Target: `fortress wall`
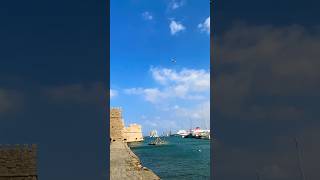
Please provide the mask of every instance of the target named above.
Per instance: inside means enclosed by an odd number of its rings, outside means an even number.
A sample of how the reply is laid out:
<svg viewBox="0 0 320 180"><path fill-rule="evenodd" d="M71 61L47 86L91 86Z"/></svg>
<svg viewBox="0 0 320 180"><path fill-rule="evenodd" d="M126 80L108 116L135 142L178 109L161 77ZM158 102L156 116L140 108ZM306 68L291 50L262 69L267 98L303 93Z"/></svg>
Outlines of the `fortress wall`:
<svg viewBox="0 0 320 180"><path fill-rule="evenodd" d="M0 145L0 180L37 180L37 166L36 159L37 149L36 145Z"/></svg>
<svg viewBox="0 0 320 180"><path fill-rule="evenodd" d="M142 130L141 125L135 124L131 124L130 126L125 128L125 132L124 135L126 139L126 142L137 142L142 141L144 140L142 134Z"/></svg>
<svg viewBox="0 0 320 180"><path fill-rule="evenodd" d="M110 141L112 142L119 141L130 142L143 141L142 130L141 125L136 124L132 124L128 127L125 127L124 124L122 116L122 109L120 108L115 107L110 109Z"/></svg>
<svg viewBox="0 0 320 180"><path fill-rule="evenodd" d="M110 113L110 140L111 142L116 141L123 141L124 137L124 123L122 119L122 112L121 108L111 108Z"/></svg>

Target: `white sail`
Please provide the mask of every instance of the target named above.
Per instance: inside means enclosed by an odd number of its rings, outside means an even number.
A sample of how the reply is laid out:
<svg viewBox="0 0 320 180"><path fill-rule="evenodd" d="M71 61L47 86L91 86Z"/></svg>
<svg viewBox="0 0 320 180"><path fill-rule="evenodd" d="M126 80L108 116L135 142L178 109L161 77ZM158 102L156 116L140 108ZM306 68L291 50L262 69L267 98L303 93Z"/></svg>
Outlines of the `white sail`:
<svg viewBox="0 0 320 180"><path fill-rule="evenodd" d="M150 137L159 137L156 130L152 130L150 133Z"/></svg>

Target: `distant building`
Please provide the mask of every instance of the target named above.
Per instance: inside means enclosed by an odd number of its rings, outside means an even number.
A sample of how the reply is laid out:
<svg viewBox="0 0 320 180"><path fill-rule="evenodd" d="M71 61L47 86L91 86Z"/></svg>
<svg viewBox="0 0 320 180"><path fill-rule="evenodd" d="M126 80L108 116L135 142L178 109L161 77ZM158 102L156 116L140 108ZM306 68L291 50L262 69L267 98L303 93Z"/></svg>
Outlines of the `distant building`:
<svg viewBox="0 0 320 180"><path fill-rule="evenodd" d="M124 136L126 140L124 141L129 142L137 142L142 141L144 140L142 134L142 130L141 125L135 124L130 124L130 126L125 128L124 135Z"/></svg>
<svg viewBox="0 0 320 180"><path fill-rule="evenodd" d="M37 166L36 159L37 149L36 145L0 145L0 180L38 180L37 171Z"/></svg>
<svg viewBox="0 0 320 180"><path fill-rule="evenodd" d="M122 109L118 107L114 107L110 109L110 142L119 141L130 142L143 141L142 130L141 125L136 124L132 124L128 127L125 127L124 124L122 117Z"/></svg>

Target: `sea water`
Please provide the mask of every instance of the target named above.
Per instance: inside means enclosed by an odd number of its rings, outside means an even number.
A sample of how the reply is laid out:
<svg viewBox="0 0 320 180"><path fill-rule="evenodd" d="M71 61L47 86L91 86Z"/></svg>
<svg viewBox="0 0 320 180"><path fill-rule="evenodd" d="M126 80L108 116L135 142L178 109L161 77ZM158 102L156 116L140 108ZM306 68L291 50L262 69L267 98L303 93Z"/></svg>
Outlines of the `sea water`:
<svg viewBox="0 0 320 180"><path fill-rule="evenodd" d="M129 145L133 152L141 159L142 165L150 169L155 173L162 179L167 180L199 180L210 179L210 140L197 139L191 138L183 138L179 136L172 136L168 137L160 138L165 140L168 144L153 146L155 145L149 145L147 144L155 138L145 137L145 141L138 143L130 143Z"/></svg>

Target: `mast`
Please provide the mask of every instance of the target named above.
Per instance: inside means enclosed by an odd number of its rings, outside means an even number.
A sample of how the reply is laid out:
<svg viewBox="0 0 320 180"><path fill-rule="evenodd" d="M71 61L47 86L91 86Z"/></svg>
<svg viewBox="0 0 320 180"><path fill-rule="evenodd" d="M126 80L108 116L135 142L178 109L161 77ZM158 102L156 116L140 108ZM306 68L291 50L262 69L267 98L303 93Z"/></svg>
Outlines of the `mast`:
<svg viewBox="0 0 320 180"><path fill-rule="evenodd" d="M192 129L192 119L190 118L189 117L190 121L190 133Z"/></svg>

